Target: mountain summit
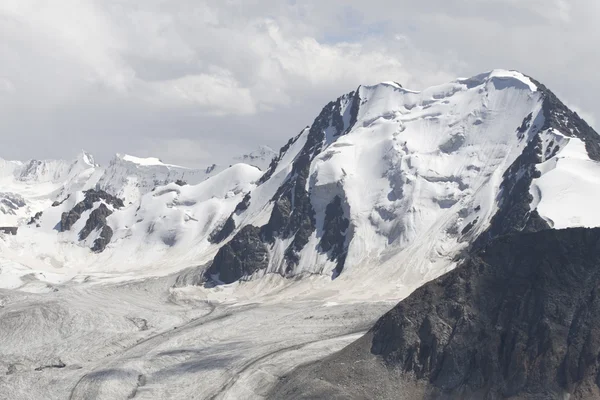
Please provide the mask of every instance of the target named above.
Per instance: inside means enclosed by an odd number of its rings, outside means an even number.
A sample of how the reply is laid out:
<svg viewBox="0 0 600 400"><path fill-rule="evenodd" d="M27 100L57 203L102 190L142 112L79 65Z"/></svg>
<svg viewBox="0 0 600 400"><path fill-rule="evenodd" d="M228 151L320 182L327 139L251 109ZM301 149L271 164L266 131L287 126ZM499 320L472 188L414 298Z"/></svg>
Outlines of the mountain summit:
<svg viewBox="0 0 600 400"><path fill-rule="evenodd" d="M52 398L126 397L179 398L449 398L595 399L600 394L598 276L600 214L595 210L600 194L600 136L541 83L516 71L496 70L416 92L392 82L360 87L327 104L311 124L290 139L275 155L265 147L227 164L193 170L149 158L120 155L101 168L84 152L74 161L0 162L0 211L6 220L19 222L18 230L0 229L0 342L4 346L2 368L7 371L0 395L11 399L17 392Z"/></svg>
<svg viewBox="0 0 600 400"><path fill-rule="evenodd" d="M445 96L434 90L426 105L428 122L419 122L403 130L403 164L397 169L406 173L401 197L409 193L410 206L389 221L410 220L399 230L409 248L421 242L415 252L406 258L392 256L404 285L412 283L423 259L431 261L452 255L457 268L432 281L413 285L419 288L380 319L367 334L344 349L324 359L298 368L279 382L269 397L296 399L330 398L357 399L479 399L504 398L527 399L588 399L600 396L598 351L600 309L597 304L598 264L600 253L600 221L593 205L600 197L600 136L541 84L516 72L497 71L455 82ZM421 232L419 226L433 216L431 228ZM426 149L412 158L409 150L419 146ZM451 99L465 96L458 106ZM388 271L394 268L390 262L384 262ZM435 267L426 270L430 277Z"/></svg>
<svg viewBox="0 0 600 400"><path fill-rule="evenodd" d="M62 186L62 200L75 190L101 189L124 200L125 208L115 210L106 222L115 233L101 264L119 261L120 247L143 249L146 243L166 257L176 249L176 259L185 264L202 263L197 272L205 284L227 284L273 274L286 277L318 275L356 289L393 281L381 288L381 295L407 293L456 266L455 257L470 244L485 242L508 233L574 227L599 227L600 221L593 199L600 195L600 142L597 134L543 85L515 71L496 70L467 79L462 79L416 92L392 82L360 87L325 106L313 123L287 142L262 175L245 168L194 170L165 164L158 160L119 155L99 174L89 162L83 172L72 166L60 167L84 184ZM43 217L50 235L58 221L57 212L67 212L71 199ZM265 147L239 159L248 163L271 158L271 150ZM39 170L36 176L46 176L47 167L33 163L20 167L22 177ZM159 189L160 185L177 180L193 183L201 182L208 174L213 176L196 187L183 187L171 184ZM63 234L58 237L61 242L79 241ZM213 193L209 211L197 207L208 207L208 193ZM27 241L28 230L18 236ZM92 178L82 180L81 173Z"/></svg>
<svg viewBox="0 0 600 400"><path fill-rule="evenodd" d="M311 125L287 143L258 183L212 237L214 243L226 243L219 251L206 274L207 279L225 283L270 273L288 276L311 274L329 275L334 278L345 275L374 285L387 280L398 282L409 291L447 270L460 250L477 241L483 242L507 233L579 226L599 226L600 221L593 205L587 199L599 198L600 139L593 129L567 108L544 86L517 72L496 70L488 73L415 92L393 83L362 87L328 104Z"/></svg>

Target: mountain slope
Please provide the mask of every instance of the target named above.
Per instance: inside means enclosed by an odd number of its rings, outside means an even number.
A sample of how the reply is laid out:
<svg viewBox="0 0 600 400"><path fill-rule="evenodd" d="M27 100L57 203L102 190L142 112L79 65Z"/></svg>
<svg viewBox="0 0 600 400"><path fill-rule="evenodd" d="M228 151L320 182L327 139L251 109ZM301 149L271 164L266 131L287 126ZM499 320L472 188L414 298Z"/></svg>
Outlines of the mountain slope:
<svg viewBox="0 0 600 400"><path fill-rule="evenodd" d="M165 164L156 159L141 159L130 156L117 156L107 168L86 167L87 179L74 179L79 184L68 186L73 199L67 199L67 185L62 185L60 203L44 210L40 229L34 224L10 242L20 251L33 243L40 246L38 257L62 265L104 265L107 271L120 271L122 266L137 262L140 270L154 269L167 253L173 258L172 268L197 265L193 280L210 286L243 282L269 275L285 277L312 277L349 296L373 296L369 288L379 287L377 295L384 299L402 298L426 282L456 267L456 257L471 243L483 244L503 234L580 226L600 226L593 199L600 193L599 135L541 84L515 71L497 70L415 92L392 82L362 87L326 105L313 123L287 142L263 174L255 167L209 168L204 172ZM93 188L124 199L123 210L96 210L100 202L89 209L97 228L82 241L80 233L90 216L86 214L72 232L55 232L61 217L85 197L81 192ZM114 233L96 256L87 253L106 224ZM202 182L193 189L166 182L189 179ZM56 241L71 251L66 257L62 248L51 249ZM255 157L265 159L269 152L262 148ZM205 182L207 173L215 176ZM15 197L8 204L20 203Z"/></svg>
<svg viewBox="0 0 600 400"><path fill-rule="evenodd" d="M340 352L315 363L298 368L280 382L270 395L274 398L307 399L325 398L338 399L465 399L498 398L531 399L587 399L600 397L598 340L599 336L597 290L600 275L600 230L571 227L599 227L599 222L594 201L599 198L598 185L600 139L594 130L566 107L543 85L528 78L524 82L537 104L514 131L517 141L507 143L517 149L499 171L491 188L493 195L484 197L493 202L486 217L481 211L486 210L484 202L478 201L459 232L467 245L454 258L458 268L420 287L380 319L366 335ZM503 92L519 84L504 78L492 84ZM476 86L483 76L468 80ZM435 244L439 242L434 233L430 237ZM494 72L483 79L495 79Z"/></svg>
<svg viewBox="0 0 600 400"><path fill-rule="evenodd" d="M299 368L276 389L271 398L307 399L312 398L367 399L417 399L421 398L454 399L510 398L519 399L587 399L600 397L599 375L600 305L600 229L549 230L527 234L519 233L494 239L487 245L466 255L460 267L420 288L380 319L367 335L335 355L309 366Z"/></svg>
<svg viewBox="0 0 600 400"><path fill-rule="evenodd" d="M216 250L207 238L220 220L231 213L238 203L255 185L261 174L260 169L244 164L237 164L195 185L171 183L157 188L142 196L135 204L127 205L118 198L104 191L93 189L71 193L64 201L58 202L36 215L31 224L20 226L17 236L5 236L0 242L0 261L13 263L13 268L4 270L3 274L12 273L13 278L5 280L11 287L27 284L22 278L33 270L38 271L41 278L55 282L61 282L83 274L111 275L120 280L150 274L164 275L211 258Z"/></svg>
<svg viewBox="0 0 600 400"><path fill-rule="evenodd" d="M253 191L213 236L221 244L234 237L233 242L253 241L258 257L241 244L237 250L226 244L206 273L206 279L226 283L273 273L288 276L319 274L354 282L361 280L365 287L385 281L397 281L406 293L451 268L456 254L469 243L477 239L484 241L510 232L539 230L553 227L596 226L600 224L592 202L581 203L581 199L594 198L600 187L598 157L599 137L587 124L563 105L548 89L519 73L500 70L416 92L405 89L394 83L363 87L327 105L313 123L285 146ZM237 274L231 274L230 261L235 259ZM260 229L248 230L249 225Z"/></svg>
<svg viewBox="0 0 600 400"><path fill-rule="evenodd" d="M74 191L87 189L93 187L98 178L98 166L91 155L85 152L81 152L76 159L71 162L60 160L31 160L27 162L10 161L0 160L0 184L2 188L0 195L0 225L16 226L28 220L31 216L49 206L53 201L66 196Z"/></svg>
<svg viewBox="0 0 600 400"><path fill-rule="evenodd" d="M472 397L573 398L598 397L597 310L599 219L594 205L599 193L600 143L597 133L541 84L517 72L498 70L416 92L392 82L362 87L326 105L314 122L288 141L264 171L246 163L211 167L197 173L152 159L121 156L105 169L81 158L81 164L0 162L0 174L6 193L0 203L23 219L16 236L0 233L0 311L1 393L8 398L74 398L243 398L455 398ZM379 314L406 298L368 332ZM341 352L321 360L361 337ZM209 178L194 183L188 176ZM311 363L292 372L299 363Z"/></svg>
<svg viewBox="0 0 600 400"><path fill-rule="evenodd" d="M128 155L117 154L103 171L101 176L96 184L98 188L114 195L124 200L126 204L137 202L143 195L149 192L156 187L180 180L192 183L199 183L211 175L213 170L192 169L175 165L166 164L155 158L141 158Z"/></svg>
<svg viewBox="0 0 600 400"><path fill-rule="evenodd" d="M54 160L32 160L25 162L0 160L0 183L2 187L0 194L0 226L16 226L28 221L32 216L48 207L55 201L61 201L74 192L92 189L102 190L123 200L126 204L135 203L144 195L156 187L177 181L193 184L197 184L235 164L244 162L265 170L274 155L273 151L265 146L260 146L257 150L232 159L232 163L220 165L214 164L202 169L195 169L164 163L157 158L142 158L124 154L118 154L104 167L96 164L92 155L82 151L74 161Z"/></svg>
<svg viewBox="0 0 600 400"><path fill-rule="evenodd" d="M235 157L233 160L237 163L245 163L256 167L264 171L269 167L270 163L277 155L277 154L274 150L267 146L261 145L255 150L243 155Z"/></svg>

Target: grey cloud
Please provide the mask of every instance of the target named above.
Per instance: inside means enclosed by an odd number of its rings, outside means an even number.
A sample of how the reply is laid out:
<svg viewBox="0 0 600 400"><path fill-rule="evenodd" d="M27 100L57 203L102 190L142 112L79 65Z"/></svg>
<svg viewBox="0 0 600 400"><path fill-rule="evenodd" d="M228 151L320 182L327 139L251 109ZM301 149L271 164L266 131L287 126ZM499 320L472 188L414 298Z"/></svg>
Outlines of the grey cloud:
<svg viewBox="0 0 600 400"><path fill-rule="evenodd" d="M201 166L263 144L277 147L311 121L326 102L361 85L393 79L415 89L495 68L516 68L541 80L586 116L598 121L596 92L600 91L600 82L594 79L600 60L594 50L600 35L595 28L600 9L596 2L583 0L434 0L426 2L376 0L360 1L307 0L303 1L247 0L210 1L108 0L65 0L49 3L32 0L4 0L0 6L0 158L71 157L83 147L105 163L115 152L129 152L141 156L158 156L171 163Z"/></svg>

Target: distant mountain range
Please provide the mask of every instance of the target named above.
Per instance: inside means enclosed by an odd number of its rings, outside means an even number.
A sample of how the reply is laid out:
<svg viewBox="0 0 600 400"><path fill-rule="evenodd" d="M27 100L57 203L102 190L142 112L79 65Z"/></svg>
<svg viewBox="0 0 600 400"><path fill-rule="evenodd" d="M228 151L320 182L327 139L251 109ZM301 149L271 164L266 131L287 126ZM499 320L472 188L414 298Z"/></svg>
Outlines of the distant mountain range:
<svg viewBox="0 0 600 400"><path fill-rule="evenodd" d="M25 162L0 160L0 225L15 225L25 222L37 212L41 211L55 201L59 201L72 193L93 188L101 189L120 198L127 204L138 201L142 195L156 187L180 180L193 184L197 184L234 164L243 162L265 170L276 153L267 146L260 146L257 150L232 159L230 164L224 165L213 164L201 169L195 169L164 163L156 158L142 158L124 154L118 154L109 162L108 166L102 166L96 163L92 155L83 150L73 161L59 160L30 160Z"/></svg>
<svg viewBox="0 0 600 400"><path fill-rule="evenodd" d="M360 87L326 105L311 125L289 140L277 154L265 147L234 159L238 164L192 169L165 164L157 159L118 155L105 167L98 166L86 152L73 161L0 161L2 225L20 225L17 236L2 235L0 258L52 276L55 282L66 282L82 276L141 277L177 274L176 286L194 285L234 291L248 282L264 281L263 292L281 289L268 283L273 276L305 281L347 299L400 299L414 293L383 317L364 338L329 358L300 368L278 384L271 398L526 398L589 398L600 393L597 386L600 334L594 322L599 317L596 296L600 217L600 136L541 83L516 71L496 70L419 91L408 90L395 82ZM17 268L0 272L11 276L4 287L23 288L29 284L30 269Z"/></svg>

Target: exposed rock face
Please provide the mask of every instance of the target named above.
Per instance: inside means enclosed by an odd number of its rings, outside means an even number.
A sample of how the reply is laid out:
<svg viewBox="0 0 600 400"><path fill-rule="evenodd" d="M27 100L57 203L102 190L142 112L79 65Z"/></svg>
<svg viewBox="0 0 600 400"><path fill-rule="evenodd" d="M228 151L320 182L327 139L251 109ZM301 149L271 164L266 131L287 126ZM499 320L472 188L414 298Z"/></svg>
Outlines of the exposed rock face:
<svg viewBox="0 0 600 400"><path fill-rule="evenodd" d="M28 223L28 225L32 225L35 224L38 226L39 226L38 223L39 219L42 217L43 213L42 211L39 211L32 217Z"/></svg>
<svg viewBox="0 0 600 400"><path fill-rule="evenodd" d="M214 275L218 281L228 284L234 282L242 277L250 275L256 271L264 269L268 266L269 258L267 249L260 236L260 228L249 225L241 229L232 240L221 248L216 255L210 268L205 272L205 279L213 279Z"/></svg>
<svg viewBox="0 0 600 400"><path fill-rule="evenodd" d="M52 207L56 207L62 204L71 197L69 193L63 200L59 201L58 200L53 202Z"/></svg>
<svg viewBox="0 0 600 400"><path fill-rule="evenodd" d="M272 159L266 171L257 183L261 184L265 182L271 178L277 167L282 158L289 149L300 137L304 131L303 129L299 134L292 138L288 140L288 141L280 150L278 155ZM309 130L309 127L304 128Z"/></svg>
<svg viewBox="0 0 600 400"><path fill-rule="evenodd" d="M0 227L0 232L7 234L16 235L18 231L18 227Z"/></svg>
<svg viewBox="0 0 600 400"><path fill-rule="evenodd" d="M334 102L330 102L321 112L312 125L308 134L307 140L302 150L293 165L290 177L279 189L273 197L274 207L268 224L264 227L263 235L267 240L272 242L277 236L285 239L293 237L292 241L285 253L287 268L285 272L290 271L293 266L297 264L299 259L298 254L308 242L310 236L316 229L315 213L310 200L310 195L306 189L309 177L310 166L315 157L321 152L326 136L326 130L333 128L333 136L339 136L348 131L356 121L356 114L358 110L353 110L349 126L345 127L343 121L340 116L341 98ZM352 107L357 107L360 100L357 92L353 92L347 95L352 99Z"/></svg>
<svg viewBox="0 0 600 400"><path fill-rule="evenodd" d="M315 212L311 203L310 194L307 190L311 163L322 150L328 134L334 137L347 133L356 122L360 98L356 91L326 105L309 129L306 142L292 165L292 170L287 179L278 189L272 199L273 209L268 223L260 229L252 227L252 235L244 228L233 237L232 242L249 250L255 248L259 250L258 254L252 256L252 260L263 260L263 251L267 245L272 245L276 239L292 239L285 252L285 270L279 272L284 275L290 272L299 261L299 252L305 247L316 228ZM321 249L325 252L330 252L330 257L338 261L339 269L338 274L342 270L345 257L343 243L340 246L339 230L345 231L342 220L336 215L335 204L330 211L332 213L330 225L325 230L328 236L321 241ZM224 261L224 254L220 250L207 276L219 274L221 282L228 282L223 277L237 276ZM232 216L217 230L211 235L211 242L220 243L232 234L236 228ZM286 151L299 139L299 135L286 144L261 178L259 184L266 182L273 174ZM244 272L240 277L254 273L258 269L267 268L268 262L260 262L247 263L243 269L234 264L233 269ZM349 123L345 124L340 112L344 99L351 99ZM246 209L250 201L249 196L239 204L234 213L240 213ZM260 241L262 245L255 243L242 244L243 238Z"/></svg>
<svg viewBox="0 0 600 400"><path fill-rule="evenodd" d="M592 160L600 161L600 136L582 119L575 113L566 107L547 87L532 79L543 96L542 114L534 120L532 114L528 115L517 129L517 135L524 135L530 128L534 136L524 151L504 174L501 186L501 193L502 197L499 209L491 221L491 225L487 232L478 239L479 244L491 238L510 233L519 232L535 232L550 228L547 222L542 219L536 210L531 211L530 205L533 199L530 190L533 179L539 178L540 172L536 169L537 165L554 156L559 147L548 146L548 154L542 154L542 142L538 133L550 129L554 129L567 136L574 137L582 140L585 144L588 155Z"/></svg>
<svg viewBox="0 0 600 400"><path fill-rule="evenodd" d="M60 359L58 359L47 365L40 366L35 368L35 371L41 371L45 369L55 369L53 368L61 369L66 367L66 364Z"/></svg>
<svg viewBox="0 0 600 400"><path fill-rule="evenodd" d="M315 229L314 211L310 202L310 197L306 189L309 172L310 163L321 150L325 136L324 130L331 124L331 114L335 103L329 103L315 120L309 131L306 143L293 164L289 179L278 189L273 198L274 206L270 220L263 230L264 236L271 242L277 237L288 238L295 234L294 239L286 251L286 258L289 264L297 262L297 253L308 242L308 237Z"/></svg>
<svg viewBox="0 0 600 400"><path fill-rule="evenodd" d="M600 137L596 131L592 128L576 113L572 111L557 98L555 94L542 84L532 79L533 82L538 86L538 90L543 93L544 99L543 110L545 121L542 129L553 128L568 136L576 137L582 140L585 144L590 159L600 162Z"/></svg>
<svg viewBox="0 0 600 400"><path fill-rule="evenodd" d="M80 218L82 213L93 208L96 202L103 201L98 207L91 212L84 227L79 233L79 240L85 240L91 232L95 230L100 230L100 235L95 239L91 249L95 252L102 252L111 240L113 233L112 229L107 225L106 218L113 213L105 204L109 204L118 209L124 206L122 200L101 190L92 190L85 191L85 196L84 200L78 203L68 212L62 213L59 229L62 232L70 230L73 226Z"/></svg>
<svg viewBox="0 0 600 400"><path fill-rule="evenodd" d="M220 243L230 236L236 228L234 219L233 218L234 215L239 214L248 208L250 201L251 197L249 192L243 199L236 207L234 211L228 218L223 225L210 234L208 239L210 242L215 244Z"/></svg>
<svg viewBox="0 0 600 400"><path fill-rule="evenodd" d="M0 212L11 215L16 215L15 211L22 207L26 206L26 202L22 196L16 193L6 192L0 192Z"/></svg>
<svg viewBox="0 0 600 400"><path fill-rule="evenodd" d="M205 173L208 174L209 174L214 171L217 166L216 164L213 164L209 166L205 169Z"/></svg>
<svg viewBox="0 0 600 400"><path fill-rule="evenodd" d="M247 193L239 204L237 204L235 209L234 212L239 214L247 209L248 209L251 199L251 194L249 193Z"/></svg>
<svg viewBox="0 0 600 400"><path fill-rule="evenodd" d="M535 136L523 152L503 175L503 181L500 185L502 197L499 208L492 220L486 235L482 235L481 240L521 231L532 232L550 228L548 224L541 218L536 210L531 211L530 204L533 199L530 189L533 179L539 177L540 173L536 168L537 163L542 162L541 151L541 144L539 136Z"/></svg>
<svg viewBox="0 0 600 400"><path fill-rule="evenodd" d="M459 268L423 286L381 318L368 334L342 351L324 360L297 370L275 390L275 397L292 399L321 397L345 399L439 399L588 399L600 397L600 229L577 228L559 231L551 230L500 237L492 241L475 254L469 254Z"/></svg>
<svg viewBox="0 0 600 400"><path fill-rule="evenodd" d="M326 206L323 234L321 238L320 245L323 251L328 252L330 260L337 261L337 265L335 271L338 274L342 272L346 256L346 232L349 226L349 220L345 217L340 196L335 196L334 200Z"/></svg>
<svg viewBox="0 0 600 400"><path fill-rule="evenodd" d="M99 204L101 205L92 211L83 229L79 233L79 240L85 240L91 232L97 229L101 229L101 234L94 242L92 250L96 252L102 252L112 237L113 233L112 229L106 224L106 218L113 213L105 204Z"/></svg>
<svg viewBox="0 0 600 400"><path fill-rule="evenodd" d="M102 228L101 233L97 239L95 240L93 245L91 249L94 252L102 252L110 242L113 234L113 230L109 226L105 225Z"/></svg>
<svg viewBox="0 0 600 400"><path fill-rule="evenodd" d="M232 215L230 215L223 225L218 228L213 232L211 234L208 239L211 243L216 244L223 242L227 238L232 234L235 229L235 222L233 219Z"/></svg>
<svg viewBox="0 0 600 400"><path fill-rule="evenodd" d="M73 225L78 221L84 211L92 209L94 204L95 203L102 200L116 208L120 208L124 206L123 201L117 197L113 196L102 190L97 190L92 189L85 191L85 199L78 203L68 212L63 213L61 217L60 232L70 230Z"/></svg>

